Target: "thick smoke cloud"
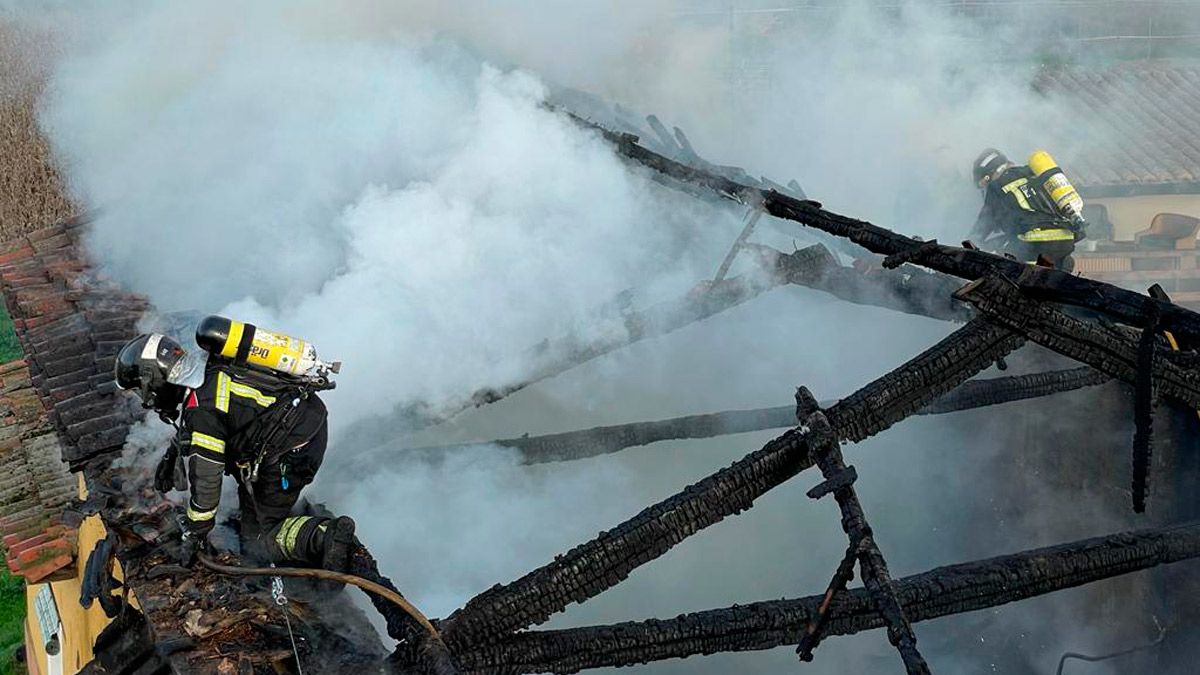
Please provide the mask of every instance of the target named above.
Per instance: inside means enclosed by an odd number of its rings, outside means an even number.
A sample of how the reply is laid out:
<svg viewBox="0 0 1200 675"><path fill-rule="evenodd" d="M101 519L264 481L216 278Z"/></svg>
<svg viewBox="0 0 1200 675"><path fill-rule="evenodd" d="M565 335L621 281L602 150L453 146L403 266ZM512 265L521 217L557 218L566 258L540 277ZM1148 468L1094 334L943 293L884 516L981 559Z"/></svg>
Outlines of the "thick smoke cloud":
<svg viewBox="0 0 1200 675"><path fill-rule="evenodd" d="M529 468L501 452L467 451L434 466L398 461L367 476L347 469L365 448L339 443L358 422L388 418L395 407L423 401L436 411L477 389L522 379L527 349L550 335L622 330L589 322L589 311L627 288L640 288L649 301L711 275L738 227L736 214L669 192L619 163L601 142L543 107L547 82L588 89L683 126L708 158L802 183L808 194L837 210L950 242L964 234L978 207L966 167L979 148L997 144L1016 156L1057 140L1029 131L1054 108L1029 94L1028 72L979 57L1007 37L920 3L880 12L867 2L782 20L757 33L738 22L687 14L692 3L464 2L110 3L75 11L66 57L55 66L41 119L78 200L96 214L90 245L108 274L168 310L222 311L314 340L324 356L347 361L338 389L326 397L334 416L334 449L312 495L359 519L360 532L407 594L432 615L442 615L493 583L509 579L766 442L768 433L658 446L585 462ZM794 288L778 292L665 338L634 346L406 440L414 444L545 432L724 408L782 404L801 383L825 398L845 394L950 332L944 324L835 302ZM628 619L819 591L845 548L832 504L807 501L808 476L769 494L753 511L704 532L607 594L555 620L560 625ZM969 536L967 504L979 493L981 459L999 451L967 433L947 436L944 423L924 418L851 450L866 505L896 575L1021 547L1020 534L982 547ZM880 634L824 644L812 672L891 672L899 665ZM645 672L774 672L795 666L790 649L649 666ZM761 34L750 51L767 78L746 78L729 24L740 34ZM947 653L977 626L958 623L922 643ZM1040 669L1069 633L1056 633L1027 648ZM759 238L786 249L792 239L763 227ZM1108 530L1101 518L1080 529Z"/></svg>

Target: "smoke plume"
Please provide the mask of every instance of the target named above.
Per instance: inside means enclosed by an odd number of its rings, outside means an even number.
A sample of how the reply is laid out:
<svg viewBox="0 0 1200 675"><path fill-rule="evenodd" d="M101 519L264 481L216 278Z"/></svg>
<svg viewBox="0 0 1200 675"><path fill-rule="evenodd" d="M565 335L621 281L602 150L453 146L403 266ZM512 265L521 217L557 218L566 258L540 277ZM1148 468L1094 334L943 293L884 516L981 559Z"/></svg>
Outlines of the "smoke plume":
<svg viewBox="0 0 1200 675"><path fill-rule="evenodd" d="M17 13L67 12L64 53L52 70L40 118L76 199L94 214L89 244L108 274L166 311L221 312L315 341L324 357L346 361L337 390L326 395L335 428L331 451L311 496L359 520L360 533L401 588L431 615L445 615L475 593L512 577L761 445L772 433L670 443L583 462L530 468L503 451L465 450L433 466L395 458L367 476L347 469L366 444L348 431L370 420L396 445L550 432L709 410L785 403L802 383L823 399L842 395L915 354L952 329L945 324L837 302L804 290L784 289L674 334L613 354L415 436L393 412L419 402L437 413L478 388L518 382L529 371L528 348L563 332L598 335L624 328L591 323L591 311L625 289L638 288L646 301L670 296L711 275L737 230L739 213L669 191L622 164L598 138L545 107L548 85L583 88L686 128L703 156L784 182L792 177L827 207L919 235L953 241L965 235L979 203L968 179L970 161L985 145L1003 147L1014 157L1057 142L1034 123L1055 109L1028 89L1030 70L991 58L1027 27L985 27L929 2L882 8L858 1L831 9L724 14L698 2L281 2L221 2L118 2L68 9L58 2ZM822 590L845 546L833 504L804 498L815 477L805 476L769 494L751 511L700 534L607 594L556 619L557 626L657 616ZM851 449L865 506L895 575L1033 545L1026 530L977 521L981 464L1004 449L926 417ZM880 633L822 645L812 672L894 672L900 664ZM795 667L790 649L651 665L644 672L772 672ZM917 628L934 653L983 669L968 641L986 630L966 622ZM1022 648L1043 672L1070 633L1063 631ZM1110 520L1066 518L1078 536L1109 529ZM762 229L759 239L786 249L803 236ZM998 532L986 547L970 535L972 526Z"/></svg>

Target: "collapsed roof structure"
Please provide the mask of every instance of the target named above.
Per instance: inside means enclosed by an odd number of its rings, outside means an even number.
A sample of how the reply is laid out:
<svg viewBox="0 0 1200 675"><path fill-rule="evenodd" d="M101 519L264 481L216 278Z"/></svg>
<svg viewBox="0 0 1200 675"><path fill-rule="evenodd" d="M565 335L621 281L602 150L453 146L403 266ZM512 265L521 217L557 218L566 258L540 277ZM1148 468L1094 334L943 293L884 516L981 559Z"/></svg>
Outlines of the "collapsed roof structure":
<svg viewBox="0 0 1200 675"><path fill-rule="evenodd" d="M1200 316L1157 293L1143 294L976 250L920 240L825 210L799 190L701 160L679 130L672 133L651 117L649 129L603 126L572 116L612 145L616 153L666 185L750 209L746 227L730 252L752 261L754 272L727 278L729 266L679 300L639 310L621 301L611 307L628 330L602 343L572 339L542 345L543 365L527 380L465 396L462 406L483 405L633 342L666 334L788 284L806 286L842 299L945 320L956 327L945 339L835 403L800 385L792 406L721 412L495 442L519 449L528 462L565 461L660 441L787 428L768 444L508 584L493 586L426 631L380 595L371 597L400 646L388 656L358 610L316 588L280 609L266 584L170 566L165 549L176 528L169 505L150 490L145 470L117 461L136 416L115 393L109 374L114 351L147 318L148 304L96 278L80 245L81 220L30 233L8 244L0 258L0 281L27 359L0 370L11 412L4 451L48 478L31 494L28 476L5 484L5 534L12 536L10 566L37 582L75 564L86 583L80 599L96 599L110 618L81 673L215 673L318 672L563 673L716 653L796 645L801 659L812 659L823 638L883 628L910 674L937 669L922 656L913 623L974 611L1200 556L1200 526L1184 525L1126 532L954 565L893 579L857 494L855 469L842 454L842 445L875 436L909 416L977 408L1120 381L1133 392L1136 432L1132 440L1132 508L1145 510L1156 438L1170 445L1176 429L1156 408L1200 409ZM821 474L808 496L836 500L847 539L846 555L817 595L719 608L676 617L553 630L530 630L569 606L596 596L698 532L749 508L767 492L815 466ZM824 242L789 253L746 241L761 213L825 233ZM971 378L1032 342L1083 366L987 379ZM69 534L82 520L99 516L107 534L75 560ZM389 586L368 551L359 549L353 573ZM73 489L67 469L81 473L85 488L63 518L45 518L63 507ZM864 587L849 588L856 574Z"/></svg>

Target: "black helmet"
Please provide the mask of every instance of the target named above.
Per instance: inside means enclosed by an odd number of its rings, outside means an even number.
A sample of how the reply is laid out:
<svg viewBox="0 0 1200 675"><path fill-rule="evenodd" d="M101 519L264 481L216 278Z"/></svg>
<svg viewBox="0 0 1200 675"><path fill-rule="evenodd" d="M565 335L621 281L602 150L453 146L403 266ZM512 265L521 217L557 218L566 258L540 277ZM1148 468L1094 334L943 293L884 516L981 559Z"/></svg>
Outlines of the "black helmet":
<svg viewBox="0 0 1200 675"><path fill-rule="evenodd" d="M998 150L991 147L982 151L973 163L973 178L976 185L981 188L986 186L987 182L994 178L998 172L1010 165L1008 158Z"/></svg>
<svg viewBox="0 0 1200 675"><path fill-rule="evenodd" d="M118 353L114 368L114 377L120 389L135 390L141 398L143 407L156 409L161 413L174 412L182 401L184 387L168 382L168 376L174 366L186 356L186 352L178 342L168 336L157 334L143 334L126 343Z"/></svg>

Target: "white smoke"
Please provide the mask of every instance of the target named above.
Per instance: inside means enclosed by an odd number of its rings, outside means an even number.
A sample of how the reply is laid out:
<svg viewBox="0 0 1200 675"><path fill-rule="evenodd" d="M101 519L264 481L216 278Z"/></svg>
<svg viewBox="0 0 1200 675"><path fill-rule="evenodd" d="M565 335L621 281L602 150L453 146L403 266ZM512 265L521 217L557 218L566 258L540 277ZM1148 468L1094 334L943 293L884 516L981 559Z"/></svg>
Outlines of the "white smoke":
<svg viewBox="0 0 1200 675"><path fill-rule="evenodd" d="M795 176L811 196L842 212L951 242L964 235L978 205L966 168L978 149L997 144L1015 157L1056 140L1037 135L1046 103L1029 95L1027 70L998 66L992 56L1007 37L919 3L879 12L864 1L747 31L741 21L676 15L691 3L269 1L247 4L124 2L90 8L51 80L41 119L78 199L96 213L90 244L111 275L167 310L220 311L315 341L323 356L347 362L337 390L326 396L336 428L328 463L312 494L360 520L363 536L401 587L431 614L443 614L493 583L503 582L762 444L770 433L658 446L585 462L529 468L503 453L464 452L435 467L402 463L365 477L344 469L359 448L338 444L341 430L410 402L446 405L477 389L517 381L528 371L527 348L567 330L611 330L587 324L590 310L628 287L678 290L711 274L738 227L734 215L665 190L620 163L600 140L543 107L545 81L597 91L684 126L703 155L784 181ZM805 290L782 290L665 338L636 345L458 419L417 439L508 437L726 408L786 404L796 384L808 384L822 399L844 394L910 357L951 330L944 324L841 304ZM802 494L816 478L806 476L768 495L753 511L710 529L559 621L567 624L622 620L822 590L845 545L832 504L811 504ZM959 559L961 514L948 502L972 499L974 489L955 480L977 460L946 445L938 422L920 419L850 451L867 507L897 576ZM898 666L880 634L824 644L813 672L875 671ZM794 666L790 649L705 659L705 669L769 673ZM695 671L691 661L650 666L646 672ZM729 24L762 40L737 43L726 34ZM767 80L744 76L749 61Z"/></svg>

